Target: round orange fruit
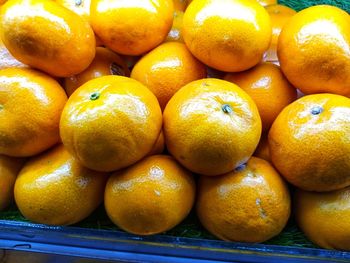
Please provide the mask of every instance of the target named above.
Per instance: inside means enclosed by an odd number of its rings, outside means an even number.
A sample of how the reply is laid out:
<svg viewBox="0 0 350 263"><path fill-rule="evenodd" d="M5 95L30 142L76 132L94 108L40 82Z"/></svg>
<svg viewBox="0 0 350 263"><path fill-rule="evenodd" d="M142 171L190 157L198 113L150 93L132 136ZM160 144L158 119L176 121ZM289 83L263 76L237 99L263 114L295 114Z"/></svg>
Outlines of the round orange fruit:
<svg viewBox="0 0 350 263"><path fill-rule="evenodd" d="M262 63L249 70L237 73L229 73L223 78L226 80L236 84L251 96L251 97L257 105L262 122L263 131L266 132L270 127L277 116L283 108L292 102L297 99L297 91L286 79L278 66L270 63Z"/></svg>
<svg viewBox="0 0 350 263"><path fill-rule="evenodd" d="M348 219L350 215L350 186L342 189L334 191L321 193L313 192L309 192L301 190L296 190L294 201L294 208L297 224L307 237L313 242L323 248L350 251L350 223Z"/></svg>
<svg viewBox="0 0 350 263"><path fill-rule="evenodd" d="M89 81L75 91L70 97L61 115L60 128L60 134L63 143L70 153L74 156L85 166L91 169L101 171L114 171L128 166L138 161L148 154L156 142L161 131L162 121L162 116L160 108L156 98L147 88L137 81L126 77L118 76L105 76Z"/></svg>
<svg viewBox="0 0 350 263"><path fill-rule="evenodd" d="M227 241L246 242L263 242L279 234L286 224L290 215L291 205L288 188L275 169L265 160L253 157L248 162L235 170L223 175L216 177L209 177L201 176L198 184L198 194L196 206L197 214L204 227L210 232L219 238Z"/></svg>
<svg viewBox="0 0 350 263"><path fill-rule="evenodd" d="M78 161L67 152L61 144L47 152L28 161L20 172L16 181L14 191L16 203L21 213L28 219L37 223L53 225L70 225L78 222L84 219L96 209L103 199L103 193L107 179L107 174L89 170L81 165Z"/></svg>
<svg viewBox="0 0 350 263"><path fill-rule="evenodd" d="M205 0L201 1L195 1L190 4L186 10L183 20L183 38L191 53L208 66L222 71L231 72L243 71L252 67L258 63L262 58L263 54L268 48L271 38L271 27L269 15L265 9L256 1L238 0Z"/></svg>
<svg viewBox="0 0 350 263"><path fill-rule="evenodd" d="M259 4L261 4L263 6L268 6L277 4L277 0L257 0Z"/></svg>
<svg viewBox="0 0 350 263"><path fill-rule="evenodd" d="M291 83L305 94L324 93L333 93L348 96L350 95L350 16L344 11L336 7L324 5L320 5L307 8L301 11L292 17L283 28L280 35L277 48L278 56L282 70Z"/></svg>
<svg viewBox="0 0 350 263"><path fill-rule="evenodd" d="M18 157L32 156L46 150L55 144L59 142L59 124L60 116L67 99L67 97L62 87L52 78L38 71L30 69L10 68L0 70L0 132L1 136L0 145L0 154Z"/></svg>
<svg viewBox="0 0 350 263"><path fill-rule="evenodd" d="M201 79L206 77L206 67L194 57L183 43L171 42L169 43L164 43L153 50L140 59L134 67L131 73L131 78L138 80L151 90L156 96L162 109L164 109L170 98L182 87L188 83L195 80Z"/></svg>
<svg viewBox="0 0 350 263"><path fill-rule="evenodd" d="M58 3L68 9L74 12L84 18L88 21L90 20L90 8L91 0L54 0Z"/></svg>
<svg viewBox="0 0 350 263"><path fill-rule="evenodd" d="M350 135L350 99L339 95L329 94L315 94L302 97L286 107L279 115L274 122L269 132L269 145L271 158L274 165L289 182L302 189L310 191L319 191L317 192L336 190L350 185L350 145L349 141Z"/></svg>
<svg viewBox="0 0 350 263"><path fill-rule="evenodd" d="M195 183L191 173L179 165L171 156L159 155L155 155L146 158L134 165L126 169L112 175L108 181L105 192L105 208L110 219L119 227L128 232L140 235L149 235L163 232L172 228L181 222L189 213L194 203L195 195Z"/></svg>
<svg viewBox="0 0 350 263"><path fill-rule="evenodd" d="M112 75L129 76L130 72L126 64L119 55L111 51L106 48L100 47L96 47L96 55L94 59L87 69L80 73L76 75L65 78L64 82L64 86L66 91L69 96L79 87L88 81L95 78L108 75Z"/></svg>
<svg viewBox="0 0 350 263"><path fill-rule="evenodd" d="M288 21L290 18L296 14L296 11L286 6L277 4L273 4L265 7L266 11L269 13L271 21L272 29L272 37L271 42L269 48L265 54L264 57L264 61L278 61L277 52L277 48L278 38L283 27Z"/></svg>
<svg viewBox="0 0 350 263"><path fill-rule="evenodd" d="M157 140L152 149L148 154L148 156L160 154L162 154L165 148L165 144L164 133L161 131Z"/></svg>
<svg viewBox="0 0 350 263"><path fill-rule="evenodd" d="M250 96L237 86L227 81L209 78L191 82L179 90L171 99L164 110L163 119L163 129L167 148L172 155L184 166L193 172L206 175L218 175L226 173L245 162L251 157L259 141L261 132L261 122L257 108Z"/></svg>
<svg viewBox="0 0 350 263"><path fill-rule="evenodd" d="M175 11L180 11L184 12L185 11L188 4L188 1L186 0L173 0L174 8Z"/></svg>
<svg viewBox="0 0 350 263"><path fill-rule="evenodd" d="M263 134L261 137L260 141L253 155L257 157L265 160L269 162L271 162L270 151L269 149L268 138L267 134Z"/></svg>
<svg viewBox="0 0 350 263"><path fill-rule="evenodd" d="M0 190L1 188L0 197L0 211L2 211L3 210L9 206L13 199L13 194L14 186L17 176L23 165L25 159L21 158L19 158L9 157L4 155L0 155Z"/></svg>
<svg viewBox="0 0 350 263"><path fill-rule="evenodd" d="M184 43L182 31L183 23L183 17L184 13L181 11L176 11L174 12L174 16L173 23L171 29L168 34L166 38L166 41L174 41L182 43Z"/></svg>
<svg viewBox="0 0 350 263"><path fill-rule="evenodd" d="M162 43L165 39L172 26L174 9L172 0L134 0L122 1L100 0L91 0L91 23L95 33L99 36L103 43L112 50L118 53L126 55L140 55L149 51Z"/></svg>
<svg viewBox="0 0 350 263"><path fill-rule="evenodd" d="M46 72L53 76L64 77L79 73L88 67L95 55L95 41L94 34L88 22L78 15L55 2L50 0L11 0L2 6L0 14L0 35L6 47L15 58L23 63Z"/></svg>

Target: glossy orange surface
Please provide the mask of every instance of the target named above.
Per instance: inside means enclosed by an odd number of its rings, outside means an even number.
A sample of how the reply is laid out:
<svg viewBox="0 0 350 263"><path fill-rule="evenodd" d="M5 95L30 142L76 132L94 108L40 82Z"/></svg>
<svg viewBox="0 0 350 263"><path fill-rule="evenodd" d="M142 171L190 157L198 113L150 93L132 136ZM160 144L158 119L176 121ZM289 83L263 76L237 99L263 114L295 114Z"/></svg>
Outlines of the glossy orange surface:
<svg viewBox="0 0 350 263"><path fill-rule="evenodd" d="M350 96L350 16L344 11L336 7L324 5L320 5L305 9L298 13L289 20L282 30L278 43L278 56L282 70L291 83L305 94L322 93L326 92Z"/></svg>
<svg viewBox="0 0 350 263"><path fill-rule="evenodd" d="M184 13L180 11L175 11L174 13L174 17L172 27L168 34L166 38L166 41L174 41L184 43L182 30L183 24L183 17Z"/></svg>
<svg viewBox="0 0 350 263"><path fill-rule="evenodd" d="M233 72L242 71L250 68L257 64L262 58L263 54L268 48L271 38L271 27L269 15L265 9L256 1L238 0L205 0L201 1L195 1L190 4L186 10L183 20L183 37L185 42L192 54L205 64L218 70L229 72Z"/></svg>
<svg viewBox="0 0 350 263"><path fill-rule="evenodd" d="M269 162L273 162L271 160L269 147L268 142L267 134L265 132L261 137L261 138L257 147L253 155L257 157L265 160Z"/></svg>
<svg viewBox="0 0 350 263"><path fill-rule="evenodd" d="M14 186L17 176L18 173L22 167L24 163L25 159L21 158L19 158L9 157L4 155L0 155L0 190L1 188L0 195L0 211L2 211L3 210L9 206L13 199L13 194Z"/></svg>
<svg viewBox="0 0 350 263"><path fill-rule="evenodd" d="M165 43L159 46L147 54L138 61L131 72L131 77L141 82L153 92L156 96L162 109L163 110L170 99L178 90L188 83L195 80L201 79L206 77L206 67L194 57L183 43L169 42L170 43Z"/></svg>
<svg viewBox="0 0 350 263"><path fill-rule="evenodd" d="M87 69L80 73L71 77L65 78L64 83L64 87L69 97L78 87L79 87L88 81L95 78L108 75L112 75L129 76L130 72L126 64L119 55L111 51L106 48L100 47L96 47L96 55L94 59Z"/></svg>
<svg viewBox="0 0 350 263"><path fill-rule="evenodd" d="M86 83L74 92L70 97L62 113L60 125L60 133L63 144L82 164L91 169L102 171L114 171L128 166L140 160L150 152L158 137L161 131L162 121L162 117L160 108L156 98L144 85L137 81L126 77L118 76L104 76L90 81Z"/></svg>
<svg viewBox="0 0 350 263"><path fill-rule="evenodd" d="M162 130L157 140L152 149L148 154L148 156L159 154L162 154L165 148L165 143L164 134Z"/></svg>
<svg viewBox="0 0 350 263"><path fill-rule="evenodd" d="M107 213L112 221L118 226L128 232L143 235L149 235L163 232L172 228L181 222L189 213L194 203L196 187L194 179L191 173L179 165L171 156L159 155L148 157L123 171L117 172L111 176L107 184L105 194L105 206Z"/></svg>
<svg viewBox="0 0 350 263"><path fill-rule="evenodd" d="M20 211L25 217L33 222L52 225L70 225L79 222L89 215L102 202L104 189L107 178L107 174L92 171L84 167L63 148L62 144L47 152L30 160L23 168L19 174L15 184L14 190L16 203Z"/></svg>
<svg viewBox="0 0 350 263"><path fill-rule="evenodd" d="M247 164L233 171L218 177L209 177L201 176L198 185L198 194L196 208L198 217L205 228L220 239L239 242L263 242L279 234L285 226L290 215L291 209L291 202L287 186L273 166L264 160L254 157L252 157Z"/></svg>
<svg viewBox="0 0 350 263"><path fill-rule="evenodd" d="M140 55L149 51L164 41L172 25L174 8L172 0L125 0L121 1L107 0L91 0L91 13L90 17L92 26L95 32L101 39L104 44L112 50L118 53L126 55Z"/></svg>
<svg viewBox="0 0 350 263"><path fill-rule="evenodd" d="M237 85L250 95L256 104L262 121L263 131L266 132L270 127L277 116L283 108L292 102L297 99L297 91L288 81L284 76L279 67L270 63L262 63L249 70L237 73L229 73L225 75L224 79Z"/></svg>
<svg viewBox="0 0 350 263"><path fill-rule="evenodd" d="M253 153L259 141L261 132L261 122L257 107L251 98L241 89L237 86L227 81L209 78L191 82L178 91L170 100L164 111L163 118L163 127L167 148L172 155L183 165L188 169L199 174L212 175L218 175L226 173L232 170L249 159Z"/></svg>
<svg viewBox="0 0 350 263"><path fill-rule="evenodd" d="M339 95L329 94L315 94L302 97L288 106L282 111L273 124L269 132L269 140L270 154L274 165L289 182L302 189L310 191L329 191L343 188L350 185L350 99Z"/></svg>
<svg viewBox="0 0 350 263"><path fill-rule="evenodd" d="M68 9L74 12L84 18L88 21L90 21L90 8L91 0L54 0L58 3Z"/></svg>
<svg viewBox="0 0 350 263"><path fill-rule="evenodd" d="M39 153L51 147L59 141L59 123L60 115L67 100L67 96L61 86L53 79L45 74L35 70L29 69L9 68L0 70L0 132L1 136L0 145L0 154L20 157L31 156Z"/></svg>
<svg viewBox="0 0 350 263"><path fill-rule="evenodd" d="M0 35L6 47L15 58L23 63L46 72L53 76L64 77L76 74L86 69L93 59L95 54L95 41L94 34L88 22L73 12L50 0L14 0L5 3L1 8L0 17Z"/></svg>
<svg viewBox="0 0 350 263"><path fill-rule="evenodd" d="M299 190L295 192L294 206L297 224L300 228L311 241L323 248L350 251L350 223L348 219L350 216L350 212L349 208L350 204L350 187L349 187L335 191L323 193L309 192Z"/></svg>

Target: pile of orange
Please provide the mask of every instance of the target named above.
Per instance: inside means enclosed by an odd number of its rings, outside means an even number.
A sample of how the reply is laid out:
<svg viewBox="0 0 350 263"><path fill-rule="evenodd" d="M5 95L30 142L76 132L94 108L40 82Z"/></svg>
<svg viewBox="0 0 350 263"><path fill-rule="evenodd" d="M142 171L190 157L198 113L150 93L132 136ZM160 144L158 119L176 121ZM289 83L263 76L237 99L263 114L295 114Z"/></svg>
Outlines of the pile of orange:
<svg viewBox="0 0 350 263"><path fill-rule="evenodd" d="M13 197L21 213L32 222L54 225L71 225L83 220L103 202L110 220L123 230L140 235L156 234L169 230L181 222L194 207L202 225L211 233L223 240L245 242L263 242L279 234L285 226L293 210L300 229L315 243L324 248L350 250L350 224L347 219L350 209L350 16L339 8L324 5L311 7L298 13L273 1L237 0L144 0L122 1L96 0L8 0L0 6L0 186L0 210L6 209ZM293 209L289 187L295 188Z"/></svg>

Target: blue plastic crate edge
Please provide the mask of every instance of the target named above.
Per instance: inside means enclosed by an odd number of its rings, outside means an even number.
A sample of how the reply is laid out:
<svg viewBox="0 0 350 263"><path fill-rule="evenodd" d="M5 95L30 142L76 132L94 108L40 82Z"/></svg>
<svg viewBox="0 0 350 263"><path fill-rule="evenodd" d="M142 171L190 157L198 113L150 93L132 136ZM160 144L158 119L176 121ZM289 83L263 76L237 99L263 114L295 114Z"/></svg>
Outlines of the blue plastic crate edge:
<svg viewBox="0 0 350 263"><path fill-rule="evenodd" d="M17 221L0 220L0 249L7 249L75 256L105 260L121 260L139 262L155 261L164 262L164 258L169 262L187 262L187 260L202 262L208 261L215 262L275 262L298 262L350 262L350 253L338 251L270 245L227 242L214 240L198 239L167 236L163 235L145 236L138 236L119 231L102 230L73 227L56 227L30 223Z"/></svg>

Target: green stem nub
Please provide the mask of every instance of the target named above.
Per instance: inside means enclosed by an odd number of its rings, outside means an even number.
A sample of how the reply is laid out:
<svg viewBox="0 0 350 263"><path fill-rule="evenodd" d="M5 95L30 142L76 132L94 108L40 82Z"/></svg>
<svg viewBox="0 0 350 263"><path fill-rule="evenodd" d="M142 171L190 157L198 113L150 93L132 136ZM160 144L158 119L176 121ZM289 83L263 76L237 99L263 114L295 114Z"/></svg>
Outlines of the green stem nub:
<svg viewBox="0 0 350 263"><path fill-rule="evenodd" d="M90 95L90 100L96 100L100 97L100 93L99 92L95 92Z"/></svg>
<svg viewBox="0 0 350 263"><path fill-rule="evenodd" d="M226 104L225 103L222 107L223 112L228 113L229 114L233 112L233 111L230 105Z"/></svg>
<svg viewBox="0 0 350 263"><path fill-rule="evenodd" d="M82 0L75 0L75 4L76 6L80 6L82 4Z"/></svg>
<svg viewBox="0 0 350 263"><path fill-rule="evenodd" d="M323 108L319 106L316 106L311 109L311 114L313 115L317 115L321 113L322 113L323 109Z"/></svg>

